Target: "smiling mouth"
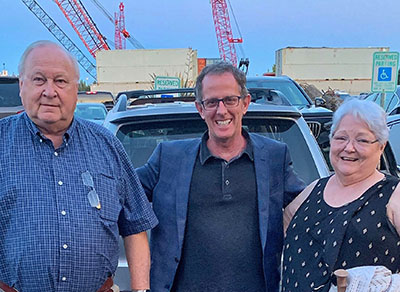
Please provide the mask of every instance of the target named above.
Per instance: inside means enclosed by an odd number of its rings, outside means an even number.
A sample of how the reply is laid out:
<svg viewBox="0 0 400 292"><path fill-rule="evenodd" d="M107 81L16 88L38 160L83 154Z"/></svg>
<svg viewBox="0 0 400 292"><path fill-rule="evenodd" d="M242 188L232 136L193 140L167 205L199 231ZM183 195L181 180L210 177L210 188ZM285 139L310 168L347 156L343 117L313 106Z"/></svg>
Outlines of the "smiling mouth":
<svg viewBox="0 0 400 292"><path fill-rule="evenodd" d="M341 157L342 160L345 161L354 162L358 160L358 158L345 157Z"/></svg>
<svg viewBox="0 0 400 292"><path fill-rule="evenodd" d="M221 125L222 126L230 124L232 120L230 119L226 120L220 121L216 121L217 125Z"/></svg>

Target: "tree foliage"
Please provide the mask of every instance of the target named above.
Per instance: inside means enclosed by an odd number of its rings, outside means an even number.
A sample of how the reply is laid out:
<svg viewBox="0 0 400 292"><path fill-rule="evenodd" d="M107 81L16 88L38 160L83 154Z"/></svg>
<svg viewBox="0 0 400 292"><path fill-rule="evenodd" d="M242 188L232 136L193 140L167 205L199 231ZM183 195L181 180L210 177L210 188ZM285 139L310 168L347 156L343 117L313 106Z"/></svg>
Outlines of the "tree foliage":
<svg viewBox="0 0 400 292"><path fill-rule="evenodd" d="M87 84L84 80L80 80L78 88L79 91L90 91L90 85Z"/></svg>

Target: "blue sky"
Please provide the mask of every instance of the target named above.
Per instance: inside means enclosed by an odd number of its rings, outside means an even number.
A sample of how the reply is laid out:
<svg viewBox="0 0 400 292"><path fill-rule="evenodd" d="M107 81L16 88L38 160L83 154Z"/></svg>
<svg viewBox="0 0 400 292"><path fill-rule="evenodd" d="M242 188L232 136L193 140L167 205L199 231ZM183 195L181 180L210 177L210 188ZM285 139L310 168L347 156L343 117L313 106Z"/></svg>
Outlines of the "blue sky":
<svg viewBox="0 0 400 292"><path fill-rule="evenodd" d="M275 62L275 51L288 46L297 47L366 47L371 46L390 47L391 51L400 51L399 22L400 1L396 0L278 0L230 0L243 38L242 47L246 57L250 59L249 76L259 75L270 70ZM148 49L175 48L192 48L197 50L198 57L215 58L219 57L217 42L212 17L211 6L209 0L125 0L126 29ZM20 0L0 0L0 66L8 70L10 74L17 74L17 67L20 56L25 48L31 43L40 39L56 40ZM57 6L52 0L36 0L42 7L90 59L90 55ZM103 35L114 41L114 29L112 24L90 0L81 0ZM99 0L106 9L112 14L117 11L120 1L110 0ZM93 80L81 69L81 79ZM231 13L231 21L234 31L234 37L238 36ZM239 48L237 48L239 58L243 57ZM128 42L126 47L134 49Z"/></svg>

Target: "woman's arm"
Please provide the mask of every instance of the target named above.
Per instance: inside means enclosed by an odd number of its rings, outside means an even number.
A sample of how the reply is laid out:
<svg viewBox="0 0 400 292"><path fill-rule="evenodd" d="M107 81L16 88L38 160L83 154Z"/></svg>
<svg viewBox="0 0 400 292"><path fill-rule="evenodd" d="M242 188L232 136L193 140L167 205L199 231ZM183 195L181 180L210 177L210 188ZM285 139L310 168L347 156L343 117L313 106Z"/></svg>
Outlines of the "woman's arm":
<svg viewBox="0 0 400 292"><path fill-rule="evenodd" d="M283 219L284 221L284 231L286 234L286 230L292 218L296 212L297 210L309 195L314 188L318 181L319 180L316 180L310 184L284 209Z"/></svg>
<svg viewBox="0 0 400 292"><path fill-rule="evenodd" d="M394 226L396 229L398 234L400 235L400 183L399 183L393 193L387 205L387 215L390 221Z"/></svg>

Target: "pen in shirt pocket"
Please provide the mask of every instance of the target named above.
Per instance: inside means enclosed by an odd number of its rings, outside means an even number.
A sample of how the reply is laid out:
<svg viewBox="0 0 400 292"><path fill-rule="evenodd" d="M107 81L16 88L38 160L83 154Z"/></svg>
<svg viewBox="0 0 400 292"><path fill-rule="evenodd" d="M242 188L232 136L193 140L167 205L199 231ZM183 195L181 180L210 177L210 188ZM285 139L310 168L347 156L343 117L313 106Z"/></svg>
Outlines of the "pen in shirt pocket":
<svg viewBox="0 0 400 292"><path fill-rule="evenodd" d="M84 185L90 188L90 190L87 195L90 205L95 208L100 209L101 209L101 205L98 194L94 186L93 178L89 171L86 171L81 174L82 181Z"/></svg>

